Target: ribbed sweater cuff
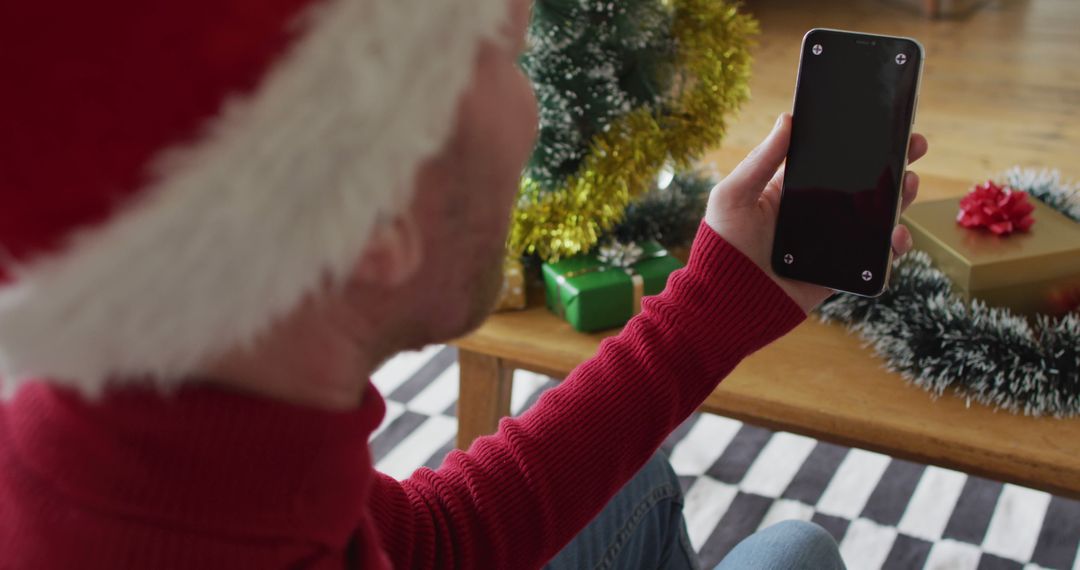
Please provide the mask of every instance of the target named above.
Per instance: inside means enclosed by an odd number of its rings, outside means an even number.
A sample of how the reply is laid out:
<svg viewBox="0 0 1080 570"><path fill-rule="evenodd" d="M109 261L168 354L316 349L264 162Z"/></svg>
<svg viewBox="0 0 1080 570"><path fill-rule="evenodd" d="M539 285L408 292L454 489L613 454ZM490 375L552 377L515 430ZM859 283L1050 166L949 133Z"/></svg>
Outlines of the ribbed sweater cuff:
<svg viewBox="0 0 1080 570"><path fill-rule="evenodd" d="M678 278L673 279L663 297L676 298L689 307L684 316L694 321L693 330L715 330L717 321L739 326L739 334L724 335L735 344L727 347L745 356L777 339L805 320L807 313L758 265L702 222L699 227L687 266Z"/></svg>

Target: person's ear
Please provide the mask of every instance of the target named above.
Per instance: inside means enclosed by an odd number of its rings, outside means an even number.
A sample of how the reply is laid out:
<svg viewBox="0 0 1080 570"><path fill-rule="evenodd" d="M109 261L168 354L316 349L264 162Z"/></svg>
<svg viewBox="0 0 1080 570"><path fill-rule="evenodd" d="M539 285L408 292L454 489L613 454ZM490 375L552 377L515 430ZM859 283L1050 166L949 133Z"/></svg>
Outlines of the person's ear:
<svg viewBox="0 0 1080 570"><path fill-rule="evenodd" d="M410 208L390 219L378 222L370 237L354 274L356 279L363 283L386 287L396 287L413 277L419 270L423 256L423 251L421 230L415 215Z"/></svg>

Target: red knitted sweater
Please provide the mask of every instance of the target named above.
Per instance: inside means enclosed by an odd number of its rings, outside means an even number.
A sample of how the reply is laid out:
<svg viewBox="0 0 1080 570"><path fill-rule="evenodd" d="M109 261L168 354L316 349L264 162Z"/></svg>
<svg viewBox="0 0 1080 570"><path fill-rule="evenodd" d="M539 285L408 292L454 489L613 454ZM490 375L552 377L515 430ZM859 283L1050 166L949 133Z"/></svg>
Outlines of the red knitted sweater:
<svg viewBox="0 0 1080 570"><path fill-rule="evenodd" d="M404 482L374 472L366 440L384 416L384 402L373 386L355 411L334 413L265 400L194 383L171 396L135 389L115 390L98 403L87 403L75 394L46 384L31 385L0 408L0 568L388 568L529 568L541 566L575 536L742 358L787 332L806 317L800 308L746 257L702 225L688 267L673 275L664 294L644 300L643 312L560 385L544 394L533 408L518 418L502 420L497 434L477 440L468 452L453 451L438 470L421 469Z"/></svg>

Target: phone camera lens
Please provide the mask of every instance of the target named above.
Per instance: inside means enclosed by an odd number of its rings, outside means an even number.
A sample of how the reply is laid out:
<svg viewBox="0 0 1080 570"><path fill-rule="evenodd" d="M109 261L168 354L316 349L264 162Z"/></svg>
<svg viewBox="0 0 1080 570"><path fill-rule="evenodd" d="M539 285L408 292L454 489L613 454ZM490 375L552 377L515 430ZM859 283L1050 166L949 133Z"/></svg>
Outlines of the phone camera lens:
<svg viewBox="0 0 1080 570"><path fill-rule="evenodd" d="M823 52L823 48L820 44L817 44L813 45L811 50L814 55L819 55Z"/></svg>
<svg viewBox="0 0 1080 570"><path fill-rule="evenodd" d="M905 53L900 53L896 55L895 60L898 65L903 65L907 62L907 57Z"/></svg>

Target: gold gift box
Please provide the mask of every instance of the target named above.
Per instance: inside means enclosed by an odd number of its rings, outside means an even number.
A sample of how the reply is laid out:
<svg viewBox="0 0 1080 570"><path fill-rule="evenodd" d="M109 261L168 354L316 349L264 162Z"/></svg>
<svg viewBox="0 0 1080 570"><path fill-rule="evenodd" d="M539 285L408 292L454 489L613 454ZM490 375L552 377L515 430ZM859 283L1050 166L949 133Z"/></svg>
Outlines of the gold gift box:
<svg viewBox="0 0 1080 570"><path fill-rule="evenodd" d="M911 231L915 248L927 252L941 271L951 278L956 293L969 300L973 297L985 301L988 305L1011 308L1015 312L1030 316L1040 313L1053 315L1062 311L1053 301L1054 297L1080 288L1080 225L1034 198L1028 200L1036 207L1032 214L1035 222L1028 232L1018 232L1005 236L998 236L985 229L967 229L955 222L959 209L959 197L913 204L901 218Z"/></svg>
<svg viewBox="0 0 1080 570"><path fill-rule="evenodd" d="M502 276L502 284L493 312L524 309L527 305L527 300L524 268L521 260L513 257L506 257L504 261Z"/></svg>

